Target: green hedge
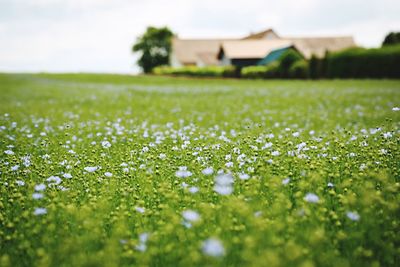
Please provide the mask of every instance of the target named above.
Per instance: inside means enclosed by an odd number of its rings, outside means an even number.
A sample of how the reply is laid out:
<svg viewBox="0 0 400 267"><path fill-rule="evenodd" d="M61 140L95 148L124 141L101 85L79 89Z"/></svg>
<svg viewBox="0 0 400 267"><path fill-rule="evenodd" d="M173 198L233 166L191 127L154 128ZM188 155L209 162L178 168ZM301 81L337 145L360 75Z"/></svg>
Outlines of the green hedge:
<svg viewBox="0 0 400 267"><path fill-rule="evenodd" d="M282 78L291 78L290 70L293 65L297 62L299 61L303 61L303 57L300 53L295 50L291 49L286 50L281 56L278 61L279 63L279 76Z"/></svg>
<svg viewBox="0 0 400 267"><path fill-rule="evenodd" d="M157 67L153 69L153 74L160 75L184 76L199 77L236 77L237 73L235 67L231 66L212 66L204 67L190 66L175 68L167 66L163 66L161 67Z"/></svg>
<svg viewBox="0 0 400 267"><path fill-rule="evenodd" d="M265 74L268 68L267 66L249 66L241 69L241 77L251 79L260 79L265 78Z"/></svg>
<svg viewBox="0 0 400 267"><path fill-rule="evenodd" d="M305 79L309 78L309 66L307 61L305 60L300 60L295 62L290 66L289 71L289 78L300 79Z"/></svg>
<svg viewBox="0 0 400 267"><path fill-rule="evenodd" d="M331 78L400 78L400 45L395 45L391 46L387 46L380 48L371 49L357 48L353 48L330 54L327 58L327 75Z"/></svg>
<svg viewBox="0 0 400 267"><path fill-rule="evenodd" d="M289 50L282 55L278 60L265 66L250 66L238 69L232 66L216 66L202 67L190 66L178 68L174 68L166 66L153 69L153 74L164 75L202 77L241 77L251 79L286 78L305 79L310 78L314 79L323 78L400 78L400 45L390 45L380 48L371 49L359 48L352 48L333 53L329 53L323 58L312 57L309 61L304 60L295 50Z"/></svg>
<svg viewBox="0 0 400 267"><path fill-rule="evenodd" d="M279 67L279 63L278 62L274 62L265 66L251 66L245 67L241 69L241 78L256 79L275 78L279 78L280 76Z"/></svg>
<svg viewBox="0 0 400 267"><path fill-rule="evenodd" d="M313 79L317 79L326 78L327 76L327 58L328 54L326 54L325 57L321 58L318 57L314 55L310 58L309 63L309 78Z"/></svg>
<svg viewBox="0 0 400 267"><path fill-rule="evenodd" d="M278 60L269 64L265 66L251 66L243 68L241 72L241 77L245 78L254 79L277 78L284 78L305 79L309 77L309 72L308 63L296 50L289 49L282 54Z"/></svg>

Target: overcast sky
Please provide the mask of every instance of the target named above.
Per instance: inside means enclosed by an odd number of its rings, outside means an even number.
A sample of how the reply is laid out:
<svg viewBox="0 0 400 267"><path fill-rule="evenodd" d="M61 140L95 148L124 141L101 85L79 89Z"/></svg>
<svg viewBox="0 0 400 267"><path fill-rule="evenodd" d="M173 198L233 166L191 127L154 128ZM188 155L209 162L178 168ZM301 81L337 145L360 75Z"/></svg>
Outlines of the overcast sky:
<svg viewBox="0 0 400 267"><path fill-rule="evenodd" d="M126 73L138 71L131 48L137 36L141 34L148 25L161 26L168 26L181 37L199 38L204 37L241 37L251 32L255 32L271 27L279 34L285 36L353 35L359 45L371 47L380 45L385 35L390 31L400 31L400 0L281 0L277 1L259 0L102 0L0 0L0 71L94 72L105 72Z"/></svg>

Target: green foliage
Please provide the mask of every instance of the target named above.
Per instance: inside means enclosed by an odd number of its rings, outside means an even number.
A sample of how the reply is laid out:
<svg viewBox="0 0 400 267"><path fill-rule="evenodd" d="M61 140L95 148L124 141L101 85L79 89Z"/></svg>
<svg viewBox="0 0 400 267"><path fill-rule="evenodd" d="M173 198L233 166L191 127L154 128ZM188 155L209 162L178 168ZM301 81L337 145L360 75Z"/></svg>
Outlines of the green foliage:
<svg viewBox="0 0 400 267"><path fill-rule="evenodd" d="M280 77L279 70L279 63L277 62L273 62L265 66L251 66L245 67L241 69L241 77L245 78L254 79L263 79L274 78L278 78Z"/></svg>
<svg viewBox="0 0 400 267"><path fill-rule="evenodd" d="M281 77L284 78L289 78L290 74L289 75L290 69L294 63L298 61L303 60L303 58L300 53L292 49L289 49L282 54L279 59L279 72Z"/></svg>
<svg viewBox="0 0 400 267"><path fill-rule="evenodd" d="M309 61L309 78L314 79L326 78L327 76L327 60L328 54L326 54L325 57L321 58L317 57L314 55L313 54Z"/></svg>
<svg viewBox="0 0 400 267"><path fill-rule="evenodd" d="M241 69L241 77L251 79L260 79L265 78L265 75L268 69L268 67L266 66L249 66Z"/></svg>
<svg viewBox="0 0 400 267"><path fill-rule="evenodd" d="M171 41L173 34L171 30L166 27L159 28L153 27L148 27L145 33L137 39L136 43L132 47L133 52L140 52L140 56L137 63L142 69L146 73L150 73L154 67L169 64L169 58L171 50Z"/></svg>
<svg viewBox="0 0 400 267"><path fill-rule="evenodd" d="M400 184L399 110L400 86L399 81L271 81L204 79L185 79L153 76L72 74L0 75L0 266L105 266L273 266L399 266ZM228 194L218 194L218 173L224 173L222 187L228 186ZM211 249L204 250L205 240L217 240ZM186 211L194 211L196 216L185 217Z"/></svg>
<svg viewBox="0 0 400 267"><path fill-rule="evenodd" d="M301 79L305 79L309 78L309 65L307 61L305 60L298 60L292 64L289 70L289 76L290 78Z"/></svg>
<svg viewBox="0 0 400 267"><path fill-rule="evenodd" d="M385 46L381 48L366 49L362 48L353 48L330 54L328 57L328 75L332 78L400 78L400 45L394 45L390 46Z"/></svg>
<svg viewBox="0 0 400 267"><path fill-rule="evenodd" d="M400 32L390 32L384 39L382 46L392 45L399 44L400 44Z"/></svg>
<svg viewBox="0 0 400 267"><path fill-rule="evenodd" d="M161 66L153 69L153 74L160 75L184 76L193 77L236 77L236 71L234 66L209 66L205 67L189 66L184 67L176 68L165 66Z"/></svg>

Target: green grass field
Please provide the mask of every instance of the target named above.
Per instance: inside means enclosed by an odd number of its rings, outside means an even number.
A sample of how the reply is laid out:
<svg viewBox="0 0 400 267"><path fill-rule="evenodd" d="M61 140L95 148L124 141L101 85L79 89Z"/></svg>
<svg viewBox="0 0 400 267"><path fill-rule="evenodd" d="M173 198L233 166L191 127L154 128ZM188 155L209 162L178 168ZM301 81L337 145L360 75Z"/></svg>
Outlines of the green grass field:
<svg viewBox="0 0 400 267"><path fill-rule="evenodd" d="M107 75L65 74L16 75L0 74L0 266L327 266L400 266L400 147L400 81L261 81L217 80Z"/></svg>

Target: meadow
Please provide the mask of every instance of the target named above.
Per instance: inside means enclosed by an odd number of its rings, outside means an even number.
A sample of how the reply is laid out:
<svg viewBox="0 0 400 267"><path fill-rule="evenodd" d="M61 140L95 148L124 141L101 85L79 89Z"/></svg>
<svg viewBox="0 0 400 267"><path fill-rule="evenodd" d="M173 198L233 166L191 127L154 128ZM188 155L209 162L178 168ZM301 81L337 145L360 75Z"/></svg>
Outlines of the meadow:
<svg viewBox="0 0 400 267"><path fill-rule="evenodd" d="M0 74L0 266L316 266L399 266L400 262L400 148L400 80L265 81L225 80L82 74Z"/></svg>

